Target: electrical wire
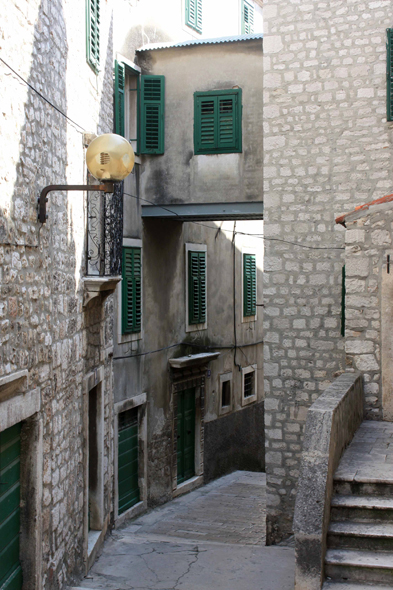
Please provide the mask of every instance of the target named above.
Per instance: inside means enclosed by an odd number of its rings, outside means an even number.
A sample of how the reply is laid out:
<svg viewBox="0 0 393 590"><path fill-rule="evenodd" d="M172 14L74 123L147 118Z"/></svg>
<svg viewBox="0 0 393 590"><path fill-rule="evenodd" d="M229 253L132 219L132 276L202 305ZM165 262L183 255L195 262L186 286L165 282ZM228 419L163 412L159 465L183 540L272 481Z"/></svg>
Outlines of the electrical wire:
<svg viewBox="0 0 393 590"><path fill-rule="evenodd" d="M132 355L125 355L121 356L113 357L113 360L120 360L129 358L133 358L145 356L156 353L171 349L180 346L188 346L197 348L201 349L214 350L232 350L236 347L234 345L224 346L219 345L215 346L208 346L206 345L188 342L178 342L178 343L166 346L158 349ZM261 344L265 341L261 340L259 341L246 344L238 345L237 344L237 348L244 348Z"/></svg>
<svg viewBox="0 0 393 590"><path fill-rule="evenodd" d="M319 250L345 250L345 247L319 247L306 245L298 242L295 242L278 238L271 238L267 237L262 234L255 234L244 232L236 231L237 234L242 235L248 236L260 239L267 241L276 241L285 243L308 249ZM131 193L124 192L123 194L132 198L148 203L168 212L174 215L183 219L178 213L162 205L159 205L147 199L129 194ZM222 227L218 228L215 226L211 226L203 223L190 220L186 223L191 223L214 230L216 232L216 238L220 231L233 234L235 230L223 229Z"/></svg>
<svg viewBox="0 0 393 590"><path fill-rule="evenodd" d="M70 123L79 128L80 129L75 129L80 133L84 133L86 132L84 128L74 121L59 108L55 105L35 88L17 72L6 62L0 57L0 61L7 67L24 83L32 90L42 99L58 112L70 122Z"/></svg>

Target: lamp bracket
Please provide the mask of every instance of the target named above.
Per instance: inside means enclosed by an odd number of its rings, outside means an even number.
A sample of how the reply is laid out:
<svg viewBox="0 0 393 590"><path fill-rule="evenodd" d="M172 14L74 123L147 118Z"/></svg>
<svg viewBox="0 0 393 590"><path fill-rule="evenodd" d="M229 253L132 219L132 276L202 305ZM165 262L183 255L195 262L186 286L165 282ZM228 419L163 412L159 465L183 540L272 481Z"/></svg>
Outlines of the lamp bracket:
<svg viewBox="0 0 393 590"><path fill-rule="evenodd" d="M48 193L54 191L98 191L108 193L114 193L114 182L108 182L103 184L97 185L49 185L44 188L41 192L38 198L38 219L43 225L47 219L46 207L46 203L48 202Z"/></svg>

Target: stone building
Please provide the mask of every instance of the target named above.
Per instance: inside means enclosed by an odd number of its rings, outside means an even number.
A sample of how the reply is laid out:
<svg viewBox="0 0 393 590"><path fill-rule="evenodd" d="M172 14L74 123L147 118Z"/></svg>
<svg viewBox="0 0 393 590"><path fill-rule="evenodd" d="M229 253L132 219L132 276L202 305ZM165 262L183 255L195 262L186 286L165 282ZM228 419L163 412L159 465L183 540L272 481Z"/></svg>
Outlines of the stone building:
<svg viewBox="0 0 393 590"><path fill-rule="evenodd" d="M261 344L261 316L255 305L261 301L260 239L242 234L260 234L260 222L250 228L244 217L260 218L261 172L250 170L261 162L260 115L253 126L251 119L262 108L251 88L251 66L260 67L261 36L218 46L205 45L141 52L141 66L136 65L135 49L149 42L200 38L199 22L183 21L191 2L176 2L179 18L173 30L157 27L158 12L142 0L79 2L75 0L13 0L3 6L1 26L1 115L0 274L1 278L0 447L0 505L3 510L0 525L0 587L25 588L60 589L87 572L109 527L119 521L119 442L138 442L138 472L131 477L131 495L125 501L143 508L171 497L177 484L174 437L183 383L196 390L194 455L184 479L194 470L193 486L247 459L252 468L263 465L258 429L263 418ZM84 163L86 147L95 135L113 131L114 127L113 70L117 52L124 56L130 90L140 73L166 76L165 154L138 155L135 173L124 185L124 262L135 267L137 250L142 243L142 329L136 333L134 323L124 336L118 319L122 293L113 291L121 280L117 239L123 236L119 194L104 197L98 192L50 191L44 224L37 221L37 198L44 187L54 184L92 184ZM244 125L242 150L240 128L236 128L237 153L193 156L193 92L217 90L217 83L229 102L237 100L237 123ZM185 246L207 264L207 308L186 333L185 272ZM192 196L197 205L219 204L221 217L195 223L161 219L141 221L143 198L162 207L182 204ZM255 445L246 458L238 439L228 437L225 429L242 430L253 427ZM245 23L245 2L233 2L235 15L226 34L240 34ZM193 59L196 75L184 89L174 69ZM188 177L183 194L179 187L186 170L195 174L198 160L203 163L199 184ZM233 277L243 277L243 265L251 265L251 287L245 283L233 290ZM235 61L239 72L226 70L219 78L219 61ZM204 187L216 166L224 183ZM189 117L183 136L176 117L181 108ZM209 46L213 57L209 68L201 59ZM247 2L249 20L250 8L260 15L260 2ZM169 344L180 345L151 355L145 354ZM135 459L126 443L125 461ZM228 200L232 216L221 216ZM132 105L129 110L124 124L131 125ZM210 73L202 86L202 68ZM207 370L203 364L218 357ZM176 66L166 59L171 53ZM241 299L251 294L250 303Z"/></svg>
<svg viewBox="0 0 393 590"><path fill-rule="evenodd" d="M356 1L334 2L307 2L267 0L264 4L264 191L265 211L264 328L267 501L268 505L267 526L268 543L277 542L291 532L304 425L307 409L333 379L346 369L345 349L341 326L342 298L342 269L344 262L344 230L333 222L336 215L392 192L392 124L386 118L387 70L386 29L392 26L391 3L387 0L366 3ZM371 339L361 345L356 342L357 336L348 339L348 354L360 353L359 368L365 369L365 394L369 417L381 418L381 401L376 364L365 350L375 344ZM357 293L363 286L351 280L357 276L350 274L350 301L359 303L363 295ZM379 323L372 308L364 307L364 321Z"/></svg>
<svg viewBox="0 0 393 590"><path fill-rule="evenodd" d="M124 252L141 260L140 296L135 292L136 309L124 287L118 287L115 329L114 368L115 409L121 421L125 412L133 411L139 434L135 442L136 463L135 494L131 504L123 503L122 472L118 469L115 516L116 525L149 506L160 503L235 468L264 469L262 349L262 295L262 143L262 35L148 44L137 51L133 62L129 53L117 53L117 94L121 115L116 111L118 131L133 141L137 155L135 173L124 184ZM206 146L198 132L202 125L211 125L209 133L214 134L214 122L207 122L198 101L208 104L207 109L226 108L230 129L228 142ZM206 270L202 299L196 303L205 308L200 318L190 318L192 256L202 257ZM245 265L249 259L255 266L255 311L244 311ZM153 146L146 134L147 110L152 103L150 89L154 83L157 89L156 103L161 123L157 124ZM141 86L140 102L135 103L133 90ZM132 314L138 319L135 325L126 325ZM139 134L135 121L140 112ZM115 460L121 465L120 450Z"/></svg>

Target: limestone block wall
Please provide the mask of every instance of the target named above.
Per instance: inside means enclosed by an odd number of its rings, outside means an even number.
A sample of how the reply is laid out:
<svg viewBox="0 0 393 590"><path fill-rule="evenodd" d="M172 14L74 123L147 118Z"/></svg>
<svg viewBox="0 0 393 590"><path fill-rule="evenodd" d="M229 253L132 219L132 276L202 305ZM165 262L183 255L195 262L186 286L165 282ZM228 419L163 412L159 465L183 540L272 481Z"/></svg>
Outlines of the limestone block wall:
<svg viewBox="0 0 393 590"><path fill-rule="evenodd" d="M296 0L267 0L264 4L264 188L265 214L265 288L264 292L266 457L268 517L268 542L275 542L291 532L293 511L305 419L308 408L338 373L345 370L344 340L340 333L341 293L341 273L344 250L343 228L334 226L335 216L392 191L392 127L386 120L386 67L385 28L392 26L391 3L387 0L368 3L356 0L300 2Z"/></svg>
<svg viewBox="0 0 393 590"><path fill-rule="evenodd" d="M38 550L41 554L39 569L33 573L43 589L61 588L84 573L87 541L84 535L83 524L87 509L84 493L86 482L84 462L86 453L84 418L86 411L83 400L85 374L102 366L105 382L105 480L105 512L110 511L112 449L111 437L112 377L111 358L112 334L108 319L112 311L112 298L92 300L87 312L83 307L83 277L85 273L85 202L83 193L50 193L47 223L43 226L37 222L36 200L42 188L53 183L85 184L83 132L110 132L112 128L112 73L113 55L111 25L111 2L102 2L101 27L101 69L97 76L86 62L85 33L85 3L78 0L10 0L2 13L0 28L0 134L2 138L0 146L0 284L0 378L26 369L28 373L27 390L40 388L41 410L35 418L42 426L42 444L33 460L43 465L42 480L37 482L38 489L42 489L37 520L29 525L33 529L39 528L42 539ZM25 579L25 584L33 584L32 579Z"/></svg>
<svg viewBox="0 0 393 590"><path fill-rule="evenodd" d="M373 205L367 210L350 215L346 219L346 238L345 253L346 275L346 342L345 347L348 364L363 372L365 384L365 409L367 418L393 420L392 370L390 367L392 355L392 338L391 307L393 302L392 295L392 272L390 261L392 251L393 229L392 202Z"/></svg>

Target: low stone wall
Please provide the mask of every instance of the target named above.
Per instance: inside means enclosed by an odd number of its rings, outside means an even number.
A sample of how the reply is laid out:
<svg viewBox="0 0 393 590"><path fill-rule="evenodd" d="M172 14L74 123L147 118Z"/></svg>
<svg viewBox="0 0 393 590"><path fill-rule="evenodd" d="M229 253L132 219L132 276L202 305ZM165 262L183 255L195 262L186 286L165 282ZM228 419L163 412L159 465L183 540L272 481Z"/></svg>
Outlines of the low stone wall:
<svg viewBox="0 0 393 590"><path fill-rule="evenodd" d="M331 499L333 487L333 476L344 450L351 441L363 418L364 407L363 381L360 373L347 372L336 379L309 409L307 415L300 474L298 482L294 521L296 563L295 578L295 590L321 590L324 576L324 561L326 549L326 537L329 524Z"/></svg>

